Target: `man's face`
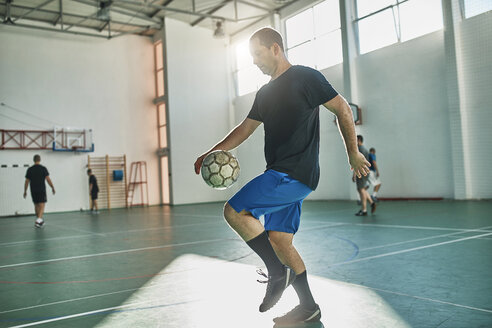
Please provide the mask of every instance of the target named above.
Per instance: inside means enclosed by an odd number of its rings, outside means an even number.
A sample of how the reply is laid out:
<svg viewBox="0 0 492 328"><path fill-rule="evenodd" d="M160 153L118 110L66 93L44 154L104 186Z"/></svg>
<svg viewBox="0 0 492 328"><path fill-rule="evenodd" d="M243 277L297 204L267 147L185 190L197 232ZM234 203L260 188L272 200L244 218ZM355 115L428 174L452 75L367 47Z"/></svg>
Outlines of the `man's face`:
<svg viewBox="0 0 492 328"><path fill-rule="evenodd" d="M250 41L250 52L253 59L254 64L265 74L271 76L274 72L276 65L276 58L274 52L274 45L270 49L260 44L259 38L255 38Z"/></svg>

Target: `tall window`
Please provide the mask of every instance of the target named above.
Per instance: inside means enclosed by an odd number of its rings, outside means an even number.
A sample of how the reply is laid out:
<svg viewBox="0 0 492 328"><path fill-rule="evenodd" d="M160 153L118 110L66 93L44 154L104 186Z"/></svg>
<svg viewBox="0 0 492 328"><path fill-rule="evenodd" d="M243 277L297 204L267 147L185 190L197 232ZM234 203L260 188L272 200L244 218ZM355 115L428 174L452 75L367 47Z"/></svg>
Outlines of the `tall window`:
<svg viewBox="0 0 492 328"><path fill-rule="evenodd" d="M165 76L163 56L163 45L161 41L157 41L154 45L155 82L155 96L154 103L156 104L157 118L159 151L158 151L161 182L161 187L162 203L166 204L170 203L169 172L169 158L167 134L166 104L165 89L164 84L165 80Z"/></svg>
<svg viewBox="0 0 492 328"><path fill-rule="evenodd" d="M253 64L253 60L249 51L249 39L239 43L235 47L236 69L235 75L236 79L238 97L256 91L269 81L270 77L264 74Z"/></svg>
<svg viewBox="0 0 492 328"><path fill-rule="evenodd" d="M464 10L465 18L469 18L492 10L492 1L490 0L464 0Z"/></svg>
<svg viewBox="0 0 492 328"><path fill-rule="evenodd" d="M403 42L423 35L443 28L441 0L356 0L359 43L359 49L362 54L384 47L397 42Z"/></svg>
<svg viewBox="0 0 492 328"><path fill-rule="evenodd" d="M341 35L341 30L339 6L338 0L326 0L317 5L307 9L300 13L287 19L285 23L286 25L287 53L289 60L294 64L299 64L319 69L323 69L341 63L343 59Z"/></svg>

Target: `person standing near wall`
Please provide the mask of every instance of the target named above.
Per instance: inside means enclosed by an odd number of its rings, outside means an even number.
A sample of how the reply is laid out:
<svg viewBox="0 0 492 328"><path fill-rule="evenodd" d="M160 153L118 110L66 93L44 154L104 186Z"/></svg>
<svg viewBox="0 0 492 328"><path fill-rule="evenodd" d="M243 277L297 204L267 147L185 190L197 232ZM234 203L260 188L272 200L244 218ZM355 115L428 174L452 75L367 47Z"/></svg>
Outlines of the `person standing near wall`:
<svg viewBox="0 0 492 328"><path fill-rule="evenodd" d="M49 176L49 173L46 167L40 165L41 159L40 155L37 154L33 157L34 165L28 168L25 177L26 178L24 188L24 192L23 197L26 198L27 194L27 189L29 185L35 210L36 218L35 223L35 227L40 228L44 225L44 221L43 217L45 206L47 199L45 182L46 180L52 189L53 196L55 193L55 189L53 184Z"/></svg>
<svg viewBox="0 0 492 328"><path fill-rule="evenodd" d="M368 179L369 185L373 188L373 192L371 196L371 198L373 202L377 202L379 201L377 197L378 192L381 186L379 168L376 161L376 152L375 148L370 148L368 158L369 163L371 164L370 169L370 173Z"/></svg>
<svg viewBox="0 0 492 328"><path fill-rule="evenodd" d="M97 201L99 189L97 181L97 179L93 173L92 175L92 170L88 168L87 173L88 177L89 175L89 186L90 206L90 210L95 214L99 214Z"/></svg>
<svg viewBox="0 0 492 328"><path fill-rule="evenodd" d="M259 308L260 312L265 312L275 305L286 288L292 284L299 298L300 304L283 316L274 319L275 324L290 324L320 320L321 312L312 295L308 284L306 268L304 262L292 243L293 238L299 227L302 203L305 197L317 188L319 180L319 105L323 105L336 115L345 145L349 164L357 176L369 174L369 164L364 156L357 149L354 121L351 110L345 99L336 92L320 72L304 66L291 66L285 55L282 37L277 31L271 28L262 28L254 33L249 39L250 51L255 65L265 74L271 76L271 81L258 91L251 110L247 117L222 140L205 153L198 157L194 165L196 174L199 174L203 159L213 150L231 150L243 143L263 122L265 133L265 156L267 164L266 171L249 182L224 205L224 218L230 226L263 261L268 269L266 294ZM264 226L258 219L264 215L265 221Z"/></svg>
<svg viewBox="0 0 492 328"><path fill-rule="evenodd" d="M354 173L352 179L355 183L356 181L357 190L359 194L361 202L361 209L354 215L359 216L367 216L367 202L371 203L371 213L374 213L376 209L376 203L372 201L372 200L367 190L368 178L366 175L358 176ZM363 154L367 161L369 158L369 153L367 149L363 145L363 135L357 135L357 139L358 151Z"/></svg>

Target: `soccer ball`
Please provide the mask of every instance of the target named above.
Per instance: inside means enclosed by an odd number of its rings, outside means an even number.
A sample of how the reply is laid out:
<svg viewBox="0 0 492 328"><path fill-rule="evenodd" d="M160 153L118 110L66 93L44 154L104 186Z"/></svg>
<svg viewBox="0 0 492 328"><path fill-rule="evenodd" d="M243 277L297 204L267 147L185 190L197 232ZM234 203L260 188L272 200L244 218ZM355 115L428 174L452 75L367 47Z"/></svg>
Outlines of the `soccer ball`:
<svg viewBox="0 0 492 328"><path fill-rule="evenodd" d="M201 169L201 173L204 180L208 185L215 189L223 190L228 188L237 181L240 170L239 164L235 156L233 156L230 152L222 150L218 150L212 152L206 156L202 163Z"/></svg>

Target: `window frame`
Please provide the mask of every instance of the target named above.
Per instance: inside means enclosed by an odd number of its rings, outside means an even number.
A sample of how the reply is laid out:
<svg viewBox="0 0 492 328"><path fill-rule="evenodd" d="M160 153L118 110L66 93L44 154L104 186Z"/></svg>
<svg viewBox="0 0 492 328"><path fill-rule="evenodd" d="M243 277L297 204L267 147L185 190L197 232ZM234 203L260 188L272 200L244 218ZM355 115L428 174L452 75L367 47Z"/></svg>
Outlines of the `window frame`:
<svg viewBox="0 0 492 328"><path fill-rule="evenodd" d="M362 53L360 47L360 37L359 22L363 20L381 13L385 11L390 9L392 10L394 25L394 32L396 35L397 41L388 45L389 46L396 43L400 43L405 42L430 33L435 32L435 31L428 32L424 34L402 41L402 33L400 11L400 5L414 0L396 0L396 4L389 5L372 12L361 17L358 17L358 11L357 4L358 0L353 0L353 7L356 14L356 18L352 21L355 26L357 51L358 55L362 55L383 48L383 47L378 48ZM444 18L441 12L441 19L444 20ZM443 22L443 29L444 27L444 21Z"/></svg>
<svg viewBox="0 0 492 328"><path fill-rule="evenodd" d="M316 22L314 8L319 5L326 1L339 1L337 0L323 0L310 5L295 13L283 19L283 28L285 32L285 52L288 58L289 51L304 45L310 43L315 50L317 40L336 32L339 31L340 35L342 35L342 21L340 17L340 22L339 27L335 28L319 34L316 33ZM313 23L313 32L310 38L301 42L295 44L289 47L288 44L287 21L309 10L311 10L311 14ZM342 53L341 61L326 67L320 67L320 66L315 55L313 55L313 61L315 69L320 70L326 69L343 63L343 41L341 41L339 49ZM340 7L338 3L338 15L340 16Z"/></svg>

